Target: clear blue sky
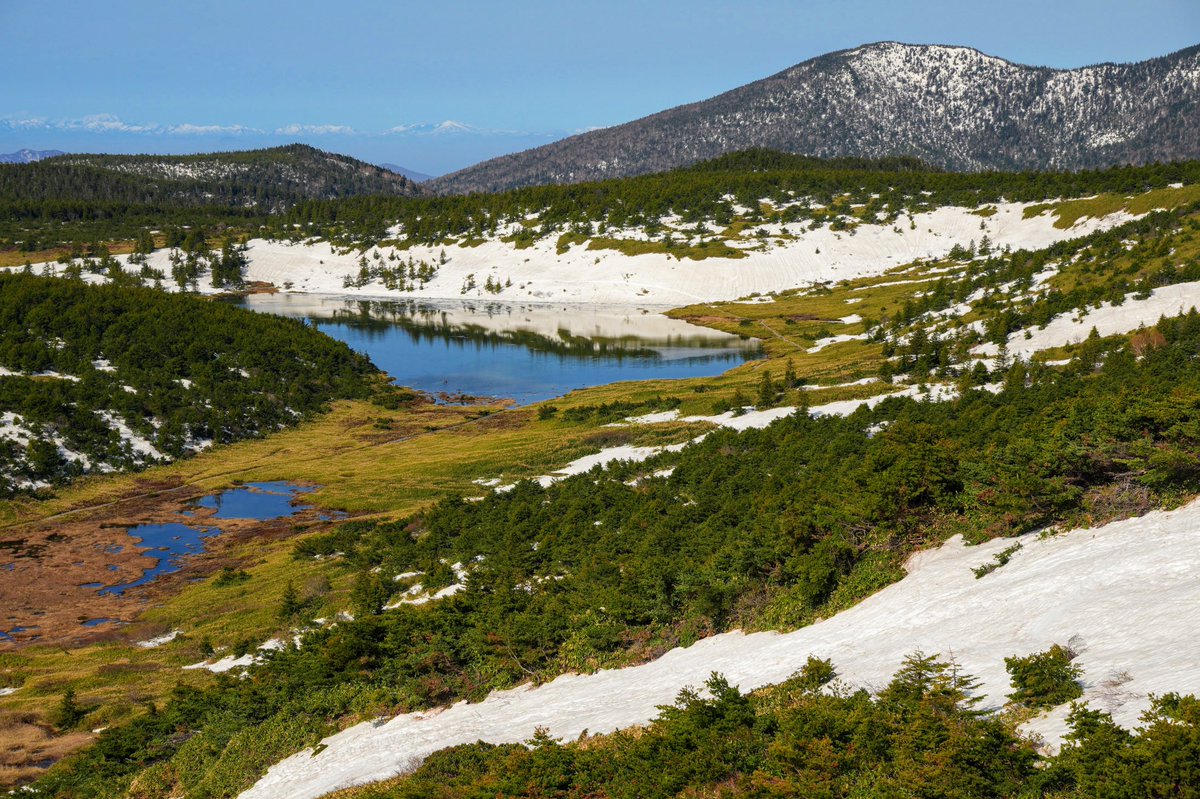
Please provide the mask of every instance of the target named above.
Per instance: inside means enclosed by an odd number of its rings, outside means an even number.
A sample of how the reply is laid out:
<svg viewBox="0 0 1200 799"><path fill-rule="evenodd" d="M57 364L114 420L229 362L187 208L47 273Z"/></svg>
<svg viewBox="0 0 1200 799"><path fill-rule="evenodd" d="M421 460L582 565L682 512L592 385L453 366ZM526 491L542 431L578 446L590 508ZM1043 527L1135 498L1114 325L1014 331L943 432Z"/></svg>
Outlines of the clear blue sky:
<svg viewBox="0 0 1200 799"><path fill-rule="evenodd" d="M0 152L28 148L99 152L187 152L247 148L295 141L436 174L593 127L612 125L742 85L823 53L880 40L968 45L1015 62L1060 67L1149 58L1200 43L1200 0L989 0L929 0L922 2L867 0L684 0L660 3L646 0L399 0L283 1L185 0L0 0L0 76Z"/></svg>

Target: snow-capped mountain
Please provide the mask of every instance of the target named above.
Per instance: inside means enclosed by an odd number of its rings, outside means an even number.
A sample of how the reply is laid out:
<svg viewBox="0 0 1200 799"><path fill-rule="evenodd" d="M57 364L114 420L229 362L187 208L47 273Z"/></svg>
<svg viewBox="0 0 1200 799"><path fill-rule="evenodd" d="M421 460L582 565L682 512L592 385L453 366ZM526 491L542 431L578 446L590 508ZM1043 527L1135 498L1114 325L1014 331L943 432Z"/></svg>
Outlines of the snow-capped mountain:
<svg viewBox="0 0 1200 799"><path fill-rule="evenodd" d="M684 105L625 124L589 132L517 154L497 158L432 181L429 185L441 192L489 191L530 184L575 182L661 171L749 147L764 147L820 157L909 155L954 170L1019 169L1070 169L1200 158L1200 46L1134 64L1105 64L1065 70L1020 65L964 47L883 42L821 56L702 102Z"/></svg>
<svg viewBox="0 0 1200 799"><path fill-rule="evenodd" d="M64 154L64 151L54 150L39 150L23 149L12 153L0 154L0 163L29 163Z"/></svg>

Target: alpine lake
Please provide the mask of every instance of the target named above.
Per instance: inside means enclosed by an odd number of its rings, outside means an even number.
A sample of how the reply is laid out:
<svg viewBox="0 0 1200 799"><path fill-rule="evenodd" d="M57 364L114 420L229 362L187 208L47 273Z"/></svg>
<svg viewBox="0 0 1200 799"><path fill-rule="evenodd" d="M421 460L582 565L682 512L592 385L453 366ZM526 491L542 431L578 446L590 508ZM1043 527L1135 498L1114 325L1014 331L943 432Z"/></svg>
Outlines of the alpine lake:
<svg viewBox="0 0 1200 799"><path fill-rule="evenodd" d="M255 311L302 319L368 357L399 385L425 392L444 402L460 402L475 398L510 399L521 406L557 397L577 389L623 381L715 376L762 353L756 340L692 325L663 315L663 308L479 301L368 300L335 296L288 294L255 294L228 301Z"/></svg>

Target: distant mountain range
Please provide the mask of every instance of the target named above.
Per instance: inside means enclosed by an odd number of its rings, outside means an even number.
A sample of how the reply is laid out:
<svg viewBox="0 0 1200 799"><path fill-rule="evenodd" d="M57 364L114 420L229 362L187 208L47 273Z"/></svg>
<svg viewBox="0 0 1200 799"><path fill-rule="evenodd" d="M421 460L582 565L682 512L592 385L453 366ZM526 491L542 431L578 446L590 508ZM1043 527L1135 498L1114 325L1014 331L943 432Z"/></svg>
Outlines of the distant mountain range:
<svg viewBox="0 0 1200 799"><path fill-rule="evenodd" d="M64 151L54 150L39 150L23 149L16 152L4 154L0 154L0 163L30 163L56 156L63 155Z"/></svg>
<svg viewBox="0 0 1200 799"><path fill-rule="evenodd" d="M64 155L50 160L0 167L0 199L17 200L112 201L134 203L204 204L275 210L298 201L368 195L411 195L420 192L415 182L405 176L347 156L324 152L308 145L296 144L268 149L183 156L141 155Z"/></svg>
<svg viewBox="0 0 1200 799"><path fill-rule="evenodd" d="M433 179L433 176L429 175L394 164L390 163L380 163L380 167L394 173L402 175L414 182L418 183Z"/></svg>
<svg viewBox="0 0 1200 799"><path fill-rule="evenodd" d="M442 194L500 190L527 185L578 182L663 171L738 150L760 147L819 157L914 156L936 166L955 170L1070 169L1200 158L1200 46L1134 64L1104 64L1069 70L1019 65L963 47L884 42L824 55L705 101L684 105L618 126L589 132L516 154L496 158L430 181L426 186Z"/></svg>

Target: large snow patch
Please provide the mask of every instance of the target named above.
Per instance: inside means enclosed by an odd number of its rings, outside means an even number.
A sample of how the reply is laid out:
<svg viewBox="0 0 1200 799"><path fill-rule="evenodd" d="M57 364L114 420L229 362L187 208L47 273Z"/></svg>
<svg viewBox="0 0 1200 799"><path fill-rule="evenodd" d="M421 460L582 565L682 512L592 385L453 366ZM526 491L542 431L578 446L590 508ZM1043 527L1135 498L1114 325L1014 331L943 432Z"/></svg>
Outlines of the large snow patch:
<svg viewBox="0 0 1200 799"><path fill-rule="evenodd" d="M998 708L1011 690L1003 657L1043 650L1055 643L1073 642L1081 651L1086 701L1113 713L1116 721L1132 728L1148 705L1147 693L1200 692L1200 660L1192 641L1200 589L1200 502L1183 508L1044 538L1028 535L1009 563L978 580L971 571L1013 543L1007 538L968 548L958 538L910 559L906 578L830 619L790 633L728 633L707 639L642 666L587 675L566 675L536 689L528 686L493 693L485 701L356 725L325 740L322 751L305 750L274 766L243 798L314 799L334 790L393 777L440 748L482 740L499 743L525 740L542 726L555 736L572 739L585 729L598 734L647 722L686 685L699 686L715 670L746 690L785 680L812 655L832 659L844 682L873 689L884 686L906 655L916 650L952 655L967 672L980 678L985 707ZM1054 743L1064 731L1062 710L1030 722L1028 729Z"/></svg>

